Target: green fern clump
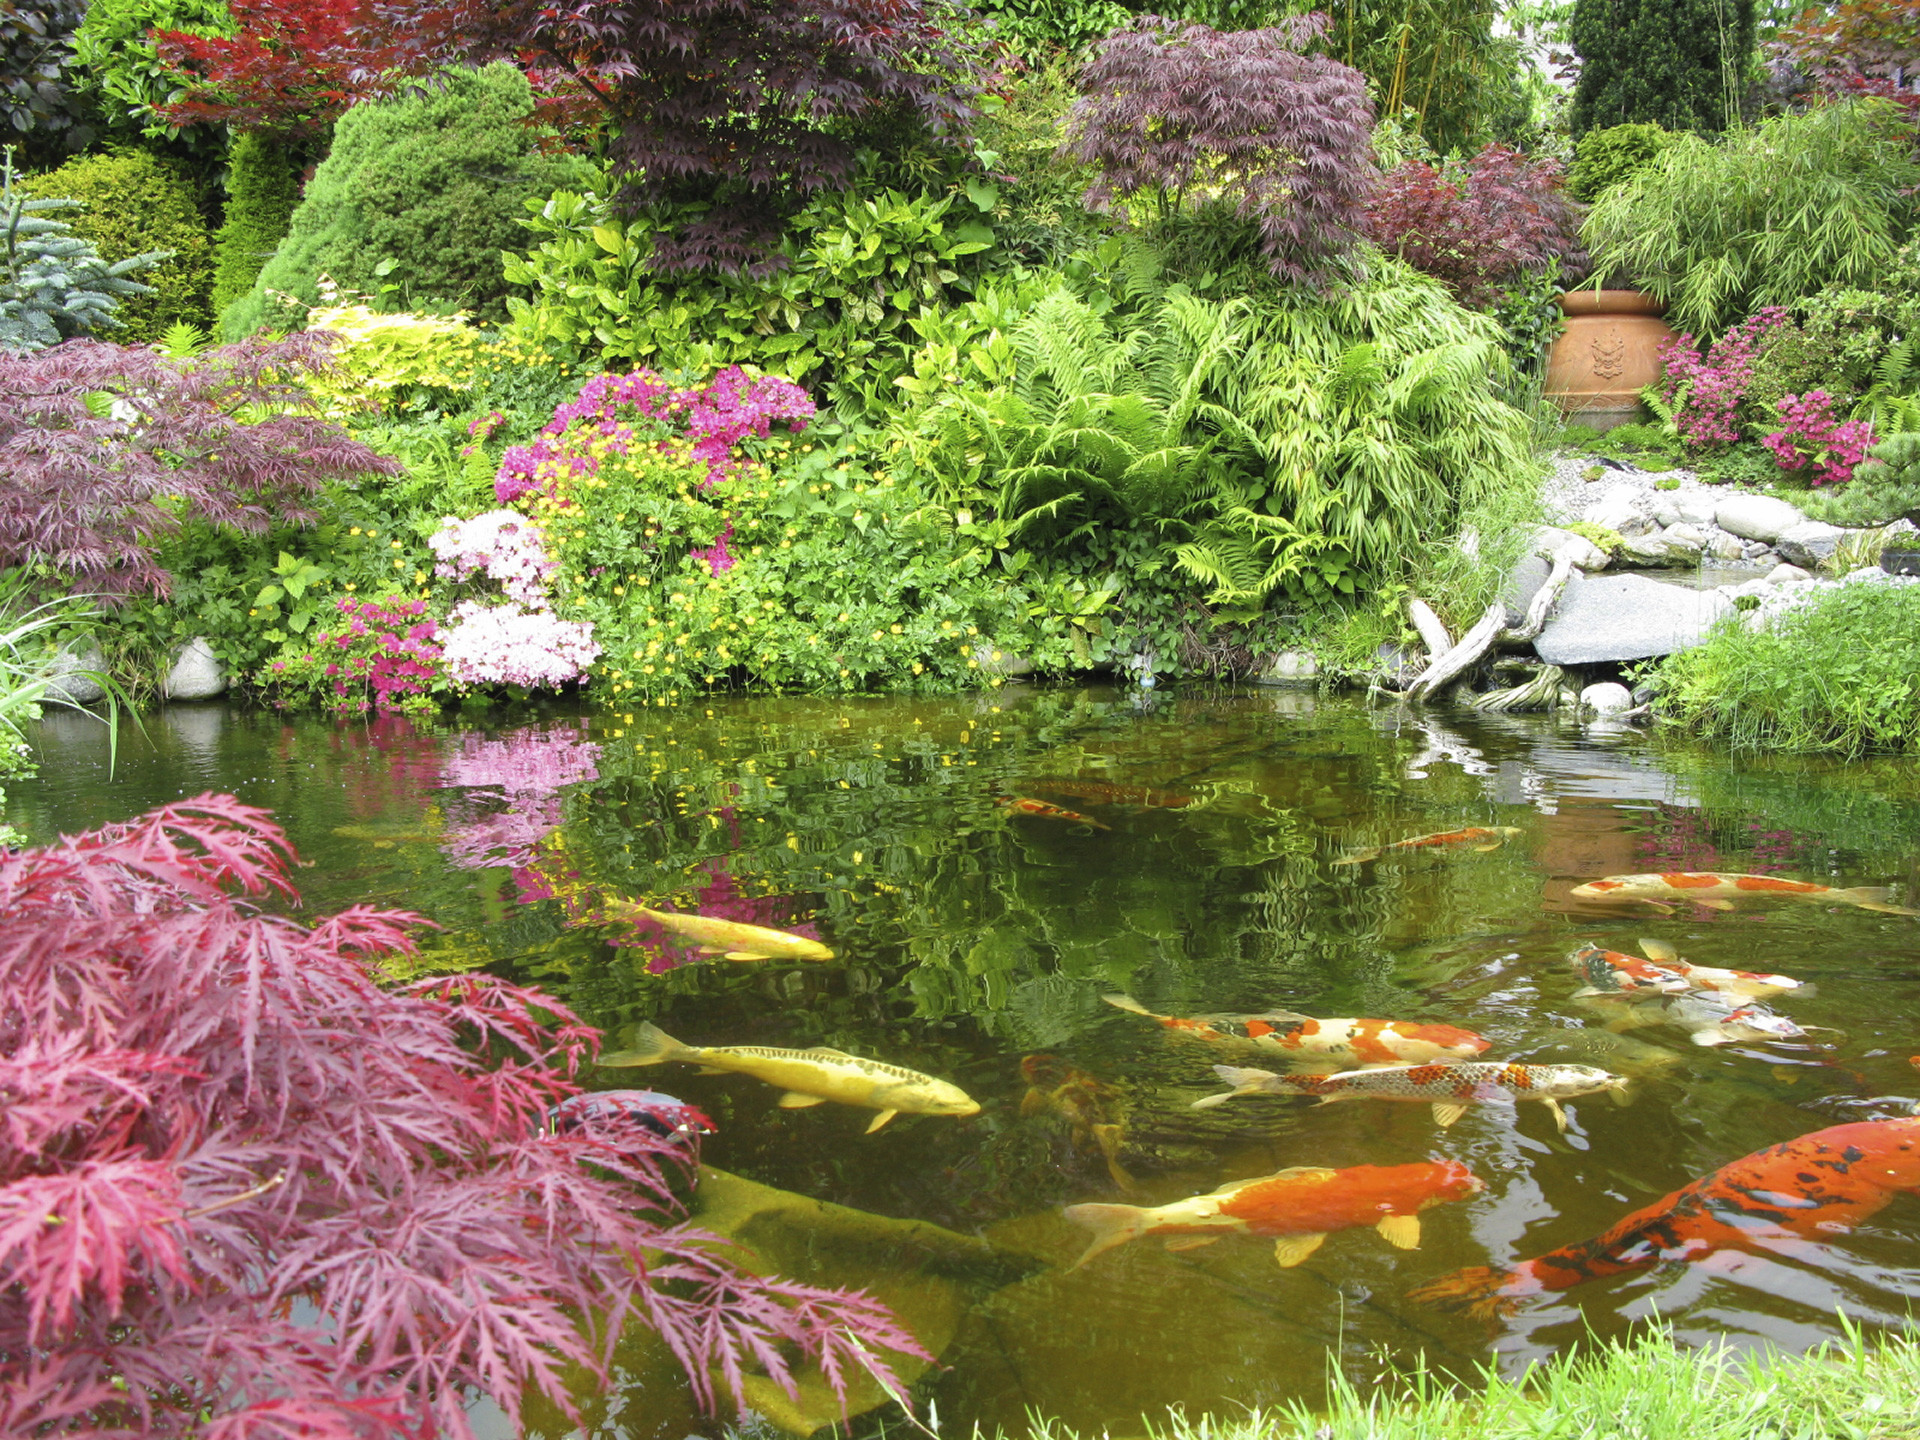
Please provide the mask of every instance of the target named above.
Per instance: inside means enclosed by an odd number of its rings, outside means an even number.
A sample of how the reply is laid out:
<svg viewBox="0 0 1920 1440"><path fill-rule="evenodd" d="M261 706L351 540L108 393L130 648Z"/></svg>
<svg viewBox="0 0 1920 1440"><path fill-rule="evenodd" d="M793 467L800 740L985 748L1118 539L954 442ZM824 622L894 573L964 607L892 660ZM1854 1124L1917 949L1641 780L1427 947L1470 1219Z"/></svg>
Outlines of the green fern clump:
<svg viewBox="0 0 1920 1440"><path fill-rule="evenodd" d="M542 131L525 123L534 103L526 76L506 64L448 73L434 88L413 97L356 105L337 123L332 150L315 172L285 236L249 291L220 315L220 330L232 340L263 326L298 325L306 308L319 302L322 275L348 290L371 294L396 292L403 307L457 306L493 322L505 318L507 290L500 254L523 245L525 202L591 182L591 167L576 157L541 154Z"/></svg>
<svg viewBox="0 0 1920 1440"><path fill-rule="evenodd" d="M110 263L66 222L51 217L56 213L77 211L78 205L65 199L30 198L17 184L9 153L0 165L0 352L27 352L42 349L69 338L111 330L119 324L115 313L122 302L149 294L149 287L131 278L165 258L159 254L141 254Z"/></svg>
<svg viewBox="0 0 1920 1440"><path fill-rule="evenodd" d="M211 320L212 240L196 204L194 186L183 170L143 149L131 148L72 159L52 172L23 179L18 186L26 195L77 202L69 219L74 235L89 242L110 265L136 256L164 254L143 276L146 292L123 299L117 313L116 341L133 344L155 340L177 321L203 325Z"/></svg>
<svg viewBox="0 0 1920 1440"><path fill-rule="evenodd" d="M1495 389L1508 368L1494 324L1459 307L1438 284L1388 256L1373 257L1368 281L1332 298L1291 297L1277 290L1215 301L1160 282L1149 256L1114 245L1051 279L990 286L947 327L928 326L929 341L901 386L923 400L896 428L910 463L944 504L990 520L998 540L1059 556L1114 531L1149 531L1159 566L1172 566L1202 587L1204 602L1245 619L1280 594L1312 599L1346 595L1398 573L1457 534L1463 513L1531 476L1527 421Z"/></svg>

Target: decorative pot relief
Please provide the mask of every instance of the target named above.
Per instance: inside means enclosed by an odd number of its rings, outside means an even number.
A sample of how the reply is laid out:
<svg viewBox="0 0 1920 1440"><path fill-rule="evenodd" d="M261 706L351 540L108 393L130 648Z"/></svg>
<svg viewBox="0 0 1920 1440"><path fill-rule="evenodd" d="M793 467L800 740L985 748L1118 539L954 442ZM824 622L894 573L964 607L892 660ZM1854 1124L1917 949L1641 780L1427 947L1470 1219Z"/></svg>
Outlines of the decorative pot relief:
<svg viewBox="0 0 1920 1440"><path fill-rule="evenodd" d="M1591 370L1596 377L1605 380L1616 379L1625 367L1626 338L1616 330L1594 335L1590 346Z"/></svg>

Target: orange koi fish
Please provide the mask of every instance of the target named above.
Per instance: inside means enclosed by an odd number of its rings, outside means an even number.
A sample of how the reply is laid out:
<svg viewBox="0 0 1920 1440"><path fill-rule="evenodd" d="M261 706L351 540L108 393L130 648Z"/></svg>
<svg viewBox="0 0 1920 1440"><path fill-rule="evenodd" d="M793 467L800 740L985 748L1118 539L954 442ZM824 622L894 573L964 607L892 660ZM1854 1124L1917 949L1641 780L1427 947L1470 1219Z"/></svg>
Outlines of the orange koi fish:
<svg viewBox="0 0 1920 1440"><path fill-rule="evenodd" d="M1029 1086L1019 1108L1022 1118L1055 1113L1066 1121L1074 1148L1096 1147L1104 1157L1109 1174L1119 1188L1130 1193L1137 1186L1118 1158L1126 1135L1126 1101L1121 1091L1090 1073L1048 1054L1032 1054L1022 1058L1021 1071Z"/></svg>
<svg viewBox="0 0 1920 1440"><path fill-rule="evenodd" d="M995 799L995 804L1016 814L1061 820L1103 830L1112 828L1080 813L1026 797L1002 796Z"/></svg>
<svg viewBox="0 0 1920 1440"><path fill-rule="evenodd" d="M1266 1094L1316 1096L1323 1105L1353 1098L1430 1103L1437 1124L1448 1128L1463 1116L1472 1102L1539 1100L1550 1109L1561 1132L1569 1126L1560 1100L1608 1090L1623 1104L1626 1079L1595 1067L1573 1064L1538 1065L1473 1062L1368 1069L1329 1075L1280 1075L1263 1069L1215 1065L1216 1074L1236 1088L1192 1102L1192 1109L1210 1108L1242 1096Z"/></svg>
<svg viewBox="0 0 1920 1440"><path fill-rule="evenodd" d="M1280 1009L1247 1016L1207 1016L1190 1019L1154 1014L1127 995L1103 995L1107 1004L1151 1019L1176 1034L1214 1043L1236 1044L1292 1056L1303 1069L1315 1064L1336 1069L1472 1058L1490 1048L1491 1042L1473 1032L1447 1025L1360 1018L1318 1019Z"/></svg>
<svg viewBox="0 0 1920 1440"><path fill-rule="evenodd" d="M1284 1268L1298 1265L1310 1256L1332 1231L1369 1225L1397 1249L1418 1248L1422 1209L1470 1197L1484 1186L1461 1162L1448 1160L1383 1167L1363 1165L1346 1168L1292 1167L1267 1177L1232 1182L1211 1193L1152 1208L1112 1204L1082 1204L1066 1208L1065 1218L1094 1232L1094 1239L1074 1268L1105 1251L1147 1234L1171 1233L1165 1248L1183 1250L1209 1244L1229 1234L1275 1238L1275 1261Z"/></svg>
<svg viewBox="0 0 1920 1440"><path fill-rule="evenodd" d="M1361 850L1331 862L1335 866L1356 865L1378 859L1385 851L1429 849L1441 849L1458 846L1470 846L1475 853L1484 853L1499 849L1511 838L1523 833L1519 827L1503 826L1499 827L1471 827L1410 838L1385 845Z"/></svg>
<svg viewBox="0 0 1920 1440"><path fill-rule="evenodd" d="M1626 953L1609 951L1590 943L1574 951L1568 958L1576 977L1586 982L1575 998L1595 997L1639 999L1657 995L1682 993L1694 987L1685 976L1672 969Z"/></svg>
<svg viewBox="0 0 1920 1440"><path fill-rule="evenodd" d="M1069 779L1044 779L1029 782L1031 787L1045 792L1093 802L1131 804L1160 808L1180 808L1192 803L1192 797L1174 792L1139 786L1119 785L1096 781Z"/></svg>
<svg viewBox="0 0 1920 1440"><path fill-rule="evenodd" d="M1812 991L1805 983L1790 976L1695 965L1683 960L1675 949L1659 941L1643 937L1638 941L1649 960L1682 976L1692 988L1757 999L1792 991Z"/></svg>
<svg viewBox="0 0 1920 1440"><path fill-rule="evenodd" d="M1886 887L1867 886L1840 888L1751 874L1711 872L1668 872L1609 876L1574 887L1570 893L1574 898L1640 900L1665 909L1674 901L1689 901L1720 910L1731 909L1734 898L1788 898L1849 904L1869 911L1906 916L1920 916L1920 911L1888 904L1891 891Z"/></svg>
<svg viewBox="0 0 1920 1440"><path fill-rule="evenodd" d="M1747 1155L1630 1214L1601 1235L1504 1268L1471 1267L1440 1278L1409 1293L1411 1299L1494 1319L1530 1296L1676 1260L1696 1261L1719 1249L1765 1251L1793 1239L1817 1241L1854 1227L1886 1206L1897 1194L1920 1191L1920 1117L1835 1125Z"/></svg>

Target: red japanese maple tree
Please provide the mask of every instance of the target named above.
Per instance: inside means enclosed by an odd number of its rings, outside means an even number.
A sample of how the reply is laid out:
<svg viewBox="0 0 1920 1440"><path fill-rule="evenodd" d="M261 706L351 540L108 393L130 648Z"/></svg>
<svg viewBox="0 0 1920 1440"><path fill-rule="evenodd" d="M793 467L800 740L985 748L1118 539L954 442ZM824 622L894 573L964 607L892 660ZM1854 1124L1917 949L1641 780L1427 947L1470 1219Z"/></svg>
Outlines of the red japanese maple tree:
<svg viewBox="0 0 1920 1440"><path fill-rule="evenodd" d="M1782 31L1773 49L1792 61L1830 93L1879 95L1897 101L1912 113L1920 114L1920 0L1848 0L1841 4L1810 9Z"/></svg>
<svg viewBox="0 0 1920 1440"><path fill-rule="evenodd" d="M166 30L155 31L159 60L187 83L184 99L159 109L168 120L182 127L206 121L224 121L239 129L301 134L325 127L359 98L380 92L390 79L405 69L412 47L376 21L364 0L228 0L235 33L227 37Z"/></svg>
<svg viewBox="0 0 1920 1440"><path fill-rule="evenodd" d="M259 909L261 897L291 898L292 849L264 812L209 794L100 830L0 858L0 1434L264 1437L470 1436L463 1401L478 1388L516 1417L529 1385L567 1404L560 1376L573 1363L604 1376L612 1341L630 1320L655 1326L706 1399L714 1372L733 1386L749 1360L783 1380L796 1357L815 1359L838 1384L865 1345L922 1353L886 1311L865 1297L742 1274L679 1213L667 1181L680 1150L616 1108L558 1133L544 1121L550 1106L581 1092L572 1075L598 1038L550 996L479 975L384 990L370 980L363 958L409 950L409 915L357 906L307 928Z"/></svg>

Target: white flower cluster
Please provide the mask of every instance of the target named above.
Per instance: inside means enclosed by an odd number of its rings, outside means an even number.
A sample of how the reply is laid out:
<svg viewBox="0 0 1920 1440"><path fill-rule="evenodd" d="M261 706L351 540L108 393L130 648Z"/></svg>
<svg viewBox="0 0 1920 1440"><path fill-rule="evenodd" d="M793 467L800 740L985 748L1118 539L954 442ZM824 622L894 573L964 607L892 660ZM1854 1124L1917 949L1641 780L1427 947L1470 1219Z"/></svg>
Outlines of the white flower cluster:
<svg viewBox="0 0 1920 1440"><path fill-rule="evenodd" d="M507 596L532 609L547 607L546 581L557 565L547 554L539 528L525 516L507 509L494 509L464 521L447 516L427 543L437 557L436 574L462 580L479 570L500 584Z"/></svg>
<svg viewBox="0 0 1920 1440"><path fill-rule="evenodd" d="M457 605L443 634L442 662L453 679L465 684L511 684L525 687L556 686L580 676L599 654L590 622L563 621L546 609L528 609L515 602L491 607L469 600Z"/></svg>

